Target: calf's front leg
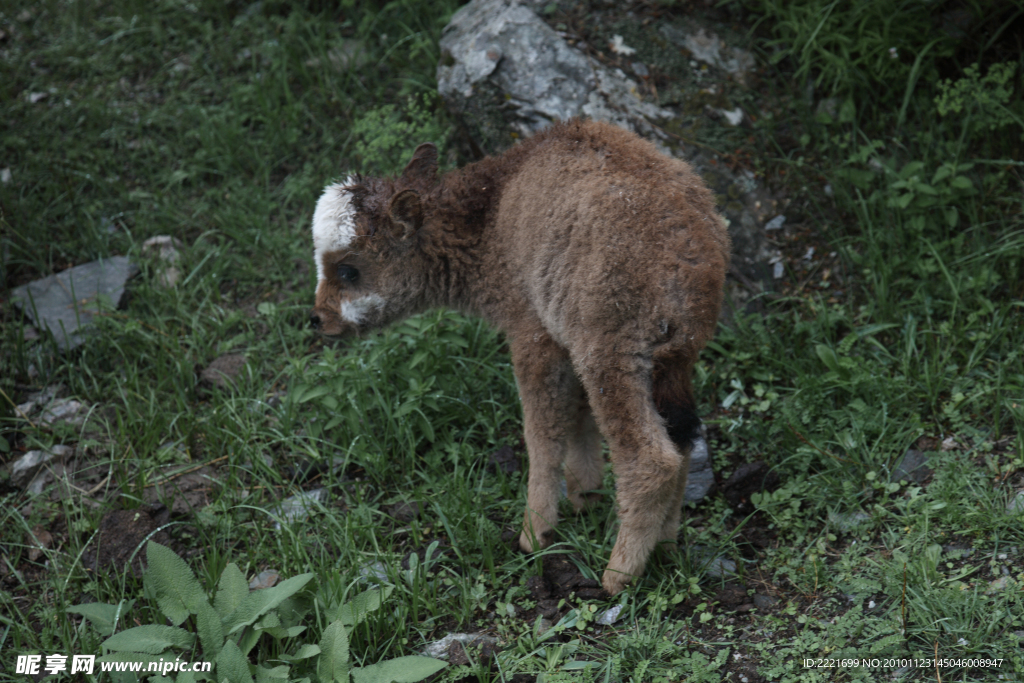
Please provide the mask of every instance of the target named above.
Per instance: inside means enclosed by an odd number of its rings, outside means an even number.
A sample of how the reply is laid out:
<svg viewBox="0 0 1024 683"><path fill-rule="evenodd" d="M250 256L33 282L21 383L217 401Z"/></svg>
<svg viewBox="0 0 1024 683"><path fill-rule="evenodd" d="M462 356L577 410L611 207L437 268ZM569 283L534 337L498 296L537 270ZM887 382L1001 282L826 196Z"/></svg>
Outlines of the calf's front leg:
<svg viewBox="0 0 1024 683"><path fill-rule="evenodd" d="M594 450L595 437L587 427L591 426L586 400L567 353L543 331L511 341L511 352L524 415L524 430L529 459L528 494L520 545L524 551L531 552L549 546L553 539L553 530L558 520L558 501L563 475L570 478L568 486L575 505L581 497L582 491L597 487L600 481L600 466L594 467L585 453ZM568 459L572 471L563 473L563 467ZM601 457L598 444L596 457Z"/></svg>

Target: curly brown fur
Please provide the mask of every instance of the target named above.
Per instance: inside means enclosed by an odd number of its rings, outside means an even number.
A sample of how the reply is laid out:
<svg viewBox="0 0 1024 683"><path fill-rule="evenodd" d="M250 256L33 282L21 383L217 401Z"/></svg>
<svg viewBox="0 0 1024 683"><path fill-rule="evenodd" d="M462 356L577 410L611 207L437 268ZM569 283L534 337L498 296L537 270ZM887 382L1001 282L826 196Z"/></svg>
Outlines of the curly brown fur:
<svg viewBox="0 0 1024 683"><path fill-rule="evenodd" d="M675 543L691 445L699 426L690 380L696 356L715 332L731 245L709 190L686 163L660 155L651 144L606 123L575 121L558 124L504 153L436 178L436 148L422 144L398 179L353 178L350 184L328 186L316 208L313 230L319 279L313 319L325 335L340 336L378 327L433 306L448 306L484 317L507 334L523 405L525 434L530 460L528 500L520 544L527 552L550 544L557 519L558 483L565 477L570 499L579 510L602 481L600 435L609 443L622 525L602 583L614 595L642 570L656 543Z"/></svg>

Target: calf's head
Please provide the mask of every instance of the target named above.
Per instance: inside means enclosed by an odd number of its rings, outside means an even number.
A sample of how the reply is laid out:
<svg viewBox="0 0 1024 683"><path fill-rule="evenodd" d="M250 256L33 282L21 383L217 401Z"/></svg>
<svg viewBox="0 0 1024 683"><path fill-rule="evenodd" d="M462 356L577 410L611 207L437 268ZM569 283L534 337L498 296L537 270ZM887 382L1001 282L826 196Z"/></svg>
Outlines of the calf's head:
<svg viewBox="0 0 1024 683"><path fill-rule="evenodd" d="M318 279L315 303L310 319L313 326L326 336L341 337L380 327L416 312L422 305L424 280L423 265L417 242L424 211L420 195L436 181L437 149L427 142L418 148L398 180L349 177L345 182L327 186L317 203L312 226L315 265Z"/></svg>

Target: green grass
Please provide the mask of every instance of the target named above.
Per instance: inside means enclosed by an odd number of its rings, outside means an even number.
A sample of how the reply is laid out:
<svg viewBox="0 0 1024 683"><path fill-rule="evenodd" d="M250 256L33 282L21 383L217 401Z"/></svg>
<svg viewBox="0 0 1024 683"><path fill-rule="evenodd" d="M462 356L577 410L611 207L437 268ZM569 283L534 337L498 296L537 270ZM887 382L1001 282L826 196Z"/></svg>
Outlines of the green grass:
<svg viewBox="0 0 1024 683"><path fill-rule="evenodd" d="M89 571L90 546L112 508L147 510L156 492L208 462L196 509L176 509L163 532L210 592L231 561L249 578L269 567L286 577L316 574L303 635L259 640L249 661L267 667L324 636L328 612L378 582L395 587L385 603L348 633L355 666L406 656L450 632L485 632L500 639L498 658L447 669L442 680L719 681L760 674L766 680L874 680L899 668L803 669L802 658L1003 657L1002 668L946 666L942 680L1011 680L1024 674L1016 632L1024 632L1024 518L1006 509L1024 482L1024 358L1021 354L1024 241L1021 194L1024 67L999 38L1015 19L996 13L979 35L923 49L934 27L918 30L898 62L886 62L890 36L862 36L832 8L825 23L819 2L747 5L765 38L783 41L775 64L743 98L760 100L760 115L746 133L758 173L791 198L785 212L809 228L790 243L779 237L790 270L778 290L762 297L765 313L737 315L706 351L695 378L722 482L742 463L764 460L779 477L779 488L752 495L742 513L717 494L687 513L680 555L655 559L637 586L613 601L556 593L557 617L547 620L531 578L563 559L585 580L598 577L616 536L611 472L604 504L559 526L560 543L541 556L525 556L511 546L525 500L525 472L503 472L488 462L499 446L521 447L521 415L504 340L477 320L435 311L340 347L325 346L304 326L313 291L308 224L320 187L350 170L394 173L419 141L452 141L453 125L437 102L434 79L439 33L456 5L416 3L106 3L15 2L0 12L0 166L13 174L0 188L4 288L103 256L128 254L143 266L125 309L101 317L95 339L64 356L48 341L24 342L22 317L5 302L0 343L0 390L17 402L30 390L57 384L94 409L84 426L24 421L0 396L0 447L6 460L22 451L66 443L97 470L92 496L34 497L6 485L0 507L0 680L25 681L12 667L17 653L99 653L103 636L65 609L83 603L134 600L126 624L165 623L157 604L129 568ZM158 284L159 265L140 254L142 241L160 233L182 239L181 283L169 290ZM210 390L197 384L198 370L229 351L247 358L234 386ZM304 522L273 528L281 501L317 487L327 492ZM928 451L933 475L925 485L890 479L902 455L917 443ZM841 98L835 118L804 99L808 74ZM736 562L738 578L716 579L707 559L718 554ZM809 243L836 257L818 270L799 259ZM741 145L739 130L723 134L705 121L697 133ZM769 607L736 611L755 592L780 599ZM1003 86L989 77L993 64L1016 64ZM38 527L54 537L38 557L30 553ZM596 619L612 605L623 605L615 627ZM922 24L912 11L891 27L906 32ZM902 680L934 680L935 669L917 668ZM418 503L418 515L397 517L402 503ZM861 40L849 59L834 47Z"/></svg>

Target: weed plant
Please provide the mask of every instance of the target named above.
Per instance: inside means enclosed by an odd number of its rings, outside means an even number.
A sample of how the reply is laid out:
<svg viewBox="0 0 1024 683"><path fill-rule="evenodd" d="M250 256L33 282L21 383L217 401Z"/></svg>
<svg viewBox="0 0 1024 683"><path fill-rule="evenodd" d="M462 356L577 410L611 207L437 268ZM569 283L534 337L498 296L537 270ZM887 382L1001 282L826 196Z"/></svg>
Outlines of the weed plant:
<svg viewBox="0 0 1024 683"><path fill-rule="evenodd" d="M492 661L470 646L468 664L449 666L439 680L713 681L738 678L738 662L768 680L834 680L836 670L802 669L802 658L999 658L1001 668L952 665L940 671L945 680L1005 680L1022 674L1024 527L1017 497L1024 484L1024 397L1021 161L1024 156L1024 63L1003 45L1022 19L1016 8L964 5L981 29L959 38L934 21L931 3L744 2L769 47L765 110L749 131L766 151L757 168L804 213L841 264L842 297L830 282L763 296L761 313L737 313L704 354L696 382L722 482L744 462L765 461L781 484L753 495L744 514L717 494L687 513L681 553L656 561L634 589L612 602L569 595L549 621L531 587L547 562L564 559L590 580L614 542L613 480L605 480L606 502L560 526L559 543L539 556L524 556L509 546L524 506L525 474L492 466L489 456L504 445L520 450L521 417L503 340L481 322L435 311L349 344L327 347L303 326L313 289L307 224L321 186L350 172L394 173L419 142L447 143L454 133L434 90L438 36L457 5L396 0L386 3L14 2L0 8L0 166L12 174L0 189L4 288L99 257L126 253L143 266L124 308L103 315L87 345L61 356L49 340L25 341L25 319L4 305L0 387L11 400L54 384L92 408L88 422L74 426L25 420L0 396L0 448L6 458L65 442L99 472L92 494L30 496L6 483L0 508L0 680L25 681L13 668L16 654L113 652L109 637L171 617L155 576L124 567L95 572L89 563L110 508L147 511L151 502L174 497L166 485L206 464L202 502L176 509L162 531L206 599L217 584L275 569L284 583L309 575L302 611L269 608L225 641L251 655L223 666L229 680L344 680L358 668L406 657L450 632L486 632L501 645ZM172 289L158 285L159 264L141 255L141 242L160 233L182 239L181 281ZM170 649L195 661L216 656L199 600L180 623L196 634ZM197 372L227 352L243 354L246 364L234 382L218 388L197 383ZM843 669L850 680L934 679L935 669ZM740 584L779 602L735 613L720 596ZM921 481L894 476L906 452L914 446L925 451L932 474ZM336 627L343 607L376 591L377 607ZM289 520L284 503L317 491L297 520ZM714 570L719 554L736 563L735 577ZM600 622L613 606L622 609L613 627ZM313 664L310 645L336 664Z"/></svg>

